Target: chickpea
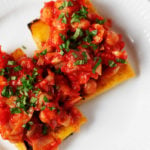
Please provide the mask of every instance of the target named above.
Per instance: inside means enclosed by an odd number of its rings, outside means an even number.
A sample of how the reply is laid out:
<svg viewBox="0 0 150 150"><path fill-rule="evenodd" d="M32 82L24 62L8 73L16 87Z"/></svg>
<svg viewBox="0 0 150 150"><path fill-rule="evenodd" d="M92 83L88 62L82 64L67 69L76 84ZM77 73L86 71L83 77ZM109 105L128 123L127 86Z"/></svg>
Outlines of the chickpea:
<svg viewBox="0 0 150 150"><path fill-rule="evenodd" d="M88 95L94 93L95 92L97 88L97 84L95 80L91 79L84 85L84 93Z"/></svg>
<svg viewBox="0 0 150 150"><path fill-rule="evenodd" d="M105 31L103 26L98 24L93 24L92 26L95 31L96 29L98 33L96 33L98 34L93 37L93 42L94 44L98 44L102 42L104 34Z"/></svg>
<svg viewBox="0 0 150 150"><path fill-rule="evenodd" d="M80 22L76 22L72 24L72 28L75 29L80 28L85 30L89 28L90 24L91 23L87 20L85 19L81 19L83 20L80 20Z"/></svg>
<svg viewBox="0 0 150 150"><path fill-rule="evenodd" d="M106 42L108 45L112 46L116 45L119 40L119 38L118 34L112 31L108 31L107 33Z"/></svg>
<svg viewBox="0 0 150 150"><path fill-rule="evenodd" d="M53 25L56 29L61 31L66 29L67 25L68 24L62 23L62 20L57 18L55 20L54 18L52 25L53 23Z"/></svg>
<svg viewBox="0 0 150 150"><path fill-rule="evenodd" d="M41 20L44 22L46 22L52 19L50 18L53 18L53 10L51 8L47 7L46 7L42 9L41 16Z"/></svg>

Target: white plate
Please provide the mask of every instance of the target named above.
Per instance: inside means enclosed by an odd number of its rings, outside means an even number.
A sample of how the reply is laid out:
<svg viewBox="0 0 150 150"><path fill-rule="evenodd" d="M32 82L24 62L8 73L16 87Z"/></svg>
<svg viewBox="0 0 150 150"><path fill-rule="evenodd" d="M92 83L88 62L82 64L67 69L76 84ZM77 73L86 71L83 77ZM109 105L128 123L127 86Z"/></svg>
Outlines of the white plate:
<svg viewBox="0 0 150 150"><path fill-rule="evenodd" d="M82 112L87 116L89 122L81 128L81 132L74 135L64 141L60 149L61 150L100 150L150 150L150 85L150 1L148 0L93 0L93 2L97 8L104 16L112 18L114 22L114 27L123 34L128 47L127 47L130 59L137 74L137 77L115 88L92 101L80 107ZM30 56L36 48L26 24L39 16L39 11L43 4L43 0L0 0L0 42L4 49L9 52L23 45L27 46L27 52ZM0 150L15 150L14 146L5 141L0 140Z"/></svg>

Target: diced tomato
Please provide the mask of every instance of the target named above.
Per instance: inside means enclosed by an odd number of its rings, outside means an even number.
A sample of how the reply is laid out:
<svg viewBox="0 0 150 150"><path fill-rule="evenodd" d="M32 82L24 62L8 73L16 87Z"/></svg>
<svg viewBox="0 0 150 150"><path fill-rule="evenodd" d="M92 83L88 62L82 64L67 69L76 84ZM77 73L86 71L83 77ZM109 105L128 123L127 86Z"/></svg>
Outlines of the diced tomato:
<svg viewBox="0 0 150 150"><path fill-rule="evenodd" d="M32 62L31 58L23 57L25 58L20 59L18 62L22 67L26 69L33 70L34 66L33 62Z"/></svg>
<svg viewBox="0 0 150 150"><path fill-rule="evenodd" d="M1 107L0 108L0 125L4 125L5 124L9 121L10 117L10 111L9 107L5 106Z"/></svg>

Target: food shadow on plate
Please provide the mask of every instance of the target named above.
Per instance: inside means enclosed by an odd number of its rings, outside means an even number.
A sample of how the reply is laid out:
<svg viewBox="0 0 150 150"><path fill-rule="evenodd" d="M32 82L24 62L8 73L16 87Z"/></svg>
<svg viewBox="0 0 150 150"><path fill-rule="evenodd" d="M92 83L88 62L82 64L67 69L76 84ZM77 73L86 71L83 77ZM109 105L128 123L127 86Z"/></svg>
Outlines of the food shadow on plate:
<svg viewBox="0 0 150 150"><path fill-rule="evenodd" d="M60 147L60 150L70 150L73 146L73 144L76 144L76 140L78 144L78 139L79 141L81 137L84 141L84 135L87 135L83 133L87 133L92 127L93 122L96 122L96 116L98 109L101 109L101 106L99 105L97 105L98 99L100 99L101 95L94 99L96 100L85 102L87 103L84 103L80 106L78 107L80 111L81 111L84 116L86 116L87 120L87 122L83 125L81 127L79 131L73 134L72 134L63 141ZM88 142L87 140L86 142Z"/></svg>

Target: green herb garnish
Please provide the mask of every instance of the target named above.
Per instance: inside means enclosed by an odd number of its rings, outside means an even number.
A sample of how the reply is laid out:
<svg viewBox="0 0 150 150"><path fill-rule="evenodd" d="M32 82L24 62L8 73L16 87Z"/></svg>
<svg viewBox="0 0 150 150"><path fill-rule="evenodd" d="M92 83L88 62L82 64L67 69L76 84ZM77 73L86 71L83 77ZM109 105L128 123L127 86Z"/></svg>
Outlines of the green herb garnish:
<svg viewBox="0 0 150 150"><path fill-rule="evenodd" d="M39 93L40 89L38 89L40 88L36 89L32 92L35 93L36 97Z"/></svg>
<svg viewBox="0 0 150 150"><path fill-rule="evenodd" d="M66 23L65 24L67 23L67 19L64 13L62 13L59 15L59 19L62 19L62 23Z"/></svg>
<svg viewBox="0 0 150 150"><path fill-rule="evenodd" d="M90 32L91 37L92 36L96 36L98 32L97 30L94 30Z"/></svg>
<svg viewBox="0 0 150 150"><path fill-rule="evenodd" d="M18 78L15 76L11 76L10 80L11 79L12 80L16 80Z"/></svg>
<svg viewBox="0 0 150 150"><path fill-rule="evenodd" d="M42 56L46 55L47 53L47 49L43 50L40 54Z"/></svg>
<svg viewBox="0 0 150 150"><path fill-rule="evenodd" d="M83 44L82 47L84 48L88 48L90 46L86 45Z"/></svg>
<svg viewBox="0 0 150 150"><path fill-rule="evenodd" d="M62 55L64 55L64 51L61 49L60 51L60 55L64 56Z"/></svg>
<svg viewBox="0 0 150 150"><path fill-rule="evenodd" d="M72 52L72 54L74 57L75 58L79 57L78 56L76 53Z"/></svg>
<svg viewBox="0 0 150 150"><path fill-rule="evenodd" d="M97 19L96 18L96 23L101 24L101 25L105 23L106 21L106 19L101 20Z"/></svg>
<svg viewBox="0 0 150 150"><path fill-rule="evenodd" d="M0 74L0 76L4 76L5 72L5 69L1 69Z"/></svg>
<svg viewBox="0 0 150 150"><path fill-rule="evenodd" d="M71 38L75 40L80 36L83 36L83 32L82 29L78 28L77 28L74 34Z"/></svg>
<svg viewBox="0 0 150 150"><path fill-rule="evenodd" d="M45 110L46 106L42 106L41 109L42 111Z"/></svg>
<svg viewBox="0 0 150 150"><path fill-rule="evenodd" d="M86 52L82 52L83 58L84 56L84 61L87 62L87 56Z"/></svg>
<svg viewBox="0 0 150 150"><path fill-rule="evenodd" d="M28 97L23 95L19 98L19 96L16 102L17 106L25 110L26 112L27 105L27 101Z"/></svg>
<svg viewBox="0 0 150 150"><path fill-rule="evenodd" d="M50 108L48 109L52 111L56 109L55 107L48 107Z"/></svg>
<svg viewBox="0 0 150 150"><path fill-rule="evenodd" d="M82 65L86 63L85 60L78 60L73 64L76 65Z"/></svg>
<svg viewBox="0 0 150 150"><path fill-rule="evenodd" d="M81 19L86 18L87 18L87 16L88 12L86 7L82 6L80 10L72 14L71 23L78 22L80 22Z"/></svg>
<svg viewBox="0 0 150 150"><path fill-rule="evenodd" d="M73 3L70 1L65 1L61 4L63 5L59 7L60 10L65 9L63 8L67 7L73 6Z"/></svg>
<svg viewBox="0 0 150 150"><path fill-rule="evenodd" d="M78 14L74 13L72 15L71 23L78 22L80 22L80 18L81 18Z"/></svg>
<svg viewBox="0 0 150 150"><path fill-rule="evenodd" d="M16 107L17 108L10 108L11 115L12 114L16 114L21 113L21 109Z"/></svg>
<svg viewBox="0 0 150 150"><path fill-rule="evenodd" d="M116 59L116 62L120 63L125 64L127 63L125 59Z"/></svg>
<svg viewBox="0 0 150 150"><path fill-rule="evenodd" d="M49 102L48 98L47 98L45 95L43 99L45 102Z"/></svg>
<svg viewBox="0 0 150 150"><path fill-rule="evenodd" d="M35 104L37 102L37 98L35 97L31 97L30 102L30 103Z"/></svg>
<svg viewBox="0 0 150 150"><path fill-rule="evenodd" d="M86 38L85 36L84 41L89 43L93 41L92 40L93 36L97 35L98 31L96 30L91 31L91 32L88 30L86 30Z"/></svg>
<svg viewBox="0 0 150 150"><path fill-rule="evenodd" d="M109 67L116 67L117 65L113 60L109 60L108 64L109 62Z"/></svg>
<svg viewBox="0 0 150 150"><path fill-rule="evenodd" d="M60 33L61 34L59 34L62 40L65 41L66 39L65 35L64 35Z"/></svg>
<svg viewBox="0 0 150 150"><path fill-rule="evenodd" d="M14 65L15 63L15 61L11 61L9 60L7 64L8 65Z"/></svg>
<svg viewBox="0 0 150 150"><path fill-rule="evenodd" d="M8 98L12 96L13 96L13 90L11 86L5 86L2 91L1 94L3 97L7 97Z"/></svg>
<svg viewBox="0 0 150 150"><path fill-rule="evenodd" d="M21 66L17 66L13 68L15 72L17 72L23 69L22 68Z"/></svg>
<svg viewBox="0 0 150 150"><path fill-rule="evenodd" d="M26 124L22 125L22 127L28 129L26 130L30 130L32 125L35 124L31 121L30 121Z"/></svg>
<svg viewBox="0 0 150 150"><path fill-rule="evenodd" d="M67 41L59 46L59 47L62 51L64 49L68 52L69 52L70 40L67 40ZM64 53L62 52L59 53L62 55L64 55Z"/></svg>
<svg viewBox="0 0 150 150"><path fill-rule="evenodd" d="M96 50L98 47L96 44L90 43L90 46L94 49L92 50Z"/></svg>
<svg viewBox="0 0 150 150"><path fill-rule="evenodd" d="M97 67L102 63L100 62L102 61L100 57L99 59L95 65L92 70L93 73L95 74Z"/></svg>

